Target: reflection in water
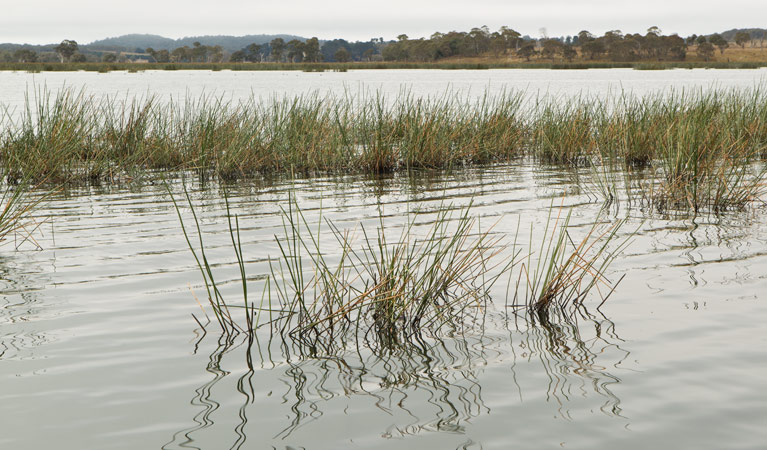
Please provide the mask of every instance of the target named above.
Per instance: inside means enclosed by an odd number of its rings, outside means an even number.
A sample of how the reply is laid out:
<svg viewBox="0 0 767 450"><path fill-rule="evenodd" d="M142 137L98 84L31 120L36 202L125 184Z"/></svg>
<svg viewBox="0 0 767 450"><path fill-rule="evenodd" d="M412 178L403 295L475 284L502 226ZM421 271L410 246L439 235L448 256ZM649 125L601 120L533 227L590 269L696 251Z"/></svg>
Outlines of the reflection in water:
<svg viewBox="0 0 767 450"><path fill-rule="evenodd" d="M518 336L511 335L512 346L516 345L521 352L520 357L530 360L534 358L538 360L549 379L546 397L557 404L560 416L567 419L572 419L567 406L572 392L576 390L583 394L590 391L604 398L604 403L599 410L608 415L621 417L620 399L611 391L610 386L620 383L620 378L609 371L608 365L617 370L630 353L619 346L622 341L615 331L615 324L603 316L601 321L592 316L587 316L588 322L579 325L572 322L555 323L546 321L532 327L517 332ZM612 355L614 349L618 355L611 361L604 361ZM584 330L593 334L589 337L585 337L581 334Z"/></svg>
<svg viewBox="0 0 767 450"><path fill-rule="evenodd" d="M619 338L610 320L577 316L578 322L509 325L490 306L485 335L448 336L419 343L411 351L380 357L347 353L336 359L287 359L277 346L264 342L217 342L213 332L198 343L186 343L197 307L186 286L197 277L163 187L137 183L138 191L117 187L61 191L42 213L54 217L55 240L43 243L44 250L0 254L0 365L4 379L3 402L9 412L3 448L45 447L40 426L48 421L63 448L106 448L110 446L184 448L342 448L342 437L353 436L355 448L396 448L401 447L452 448L512 447L521 434L561 435L574 441L588 430L600 429L600 439L625 440L624 428L630 416L635 435L675 441L682 432L704 430L687 447L703 441L715 447L739 433L745 446L757 447L763 381L758 376L765 360L758 332L765 316L763 302L767 226L764 210L689 218L647 213L640 206L620 202L620 214L642 228L626 255L617 262L616 272L630 274L607 306L629 346ZM535 167L520 165L512 167L495 166L465 178L460 171L419 182L405 176L242 181L230 187L232 205L250 220L243 236L253 257L251 273L262 273L265 262L259 261L279 224L278 205L293 191L308 203L322 201L328 215L344 223L370 218L381 204L389 216L402 215L412 201L440 202L447 195L461 205L474 195L477 211L491 222L506 213L512 220L499 223L502 232L514 231L517 221L543 223L540 211L578 180L553 170L534 176ZM195 186L194 199L205 199L204 226L220 235L212 254L222 265L222 281L234 280L228 236L223 233L220 189ZM595 200L582 193L567 198L579 223L589 223L600 212ZM685 377L673 376L693 370L702 378L698 386L723 386L705 394ZM83 446L63 429L93 440ZM632 376L639 357L646 374Z"/></svg>
<svg viewBox="0 0 767 450"><path fill-rule="evenodd" d="M199 408L192 427L178 432L164 448L200 448L195 439L205 439L205 429L213 427L218 438L231 421L223 416L236 414L232 449L240 449L246 442L262 444L268 439L278 448L286 448L287 443L332 425L341 403L364 403L390 419L392 424L380 432L383 439L399 439L430 432L463 435L472 419L493 413L485 398L506 394L490 391L479 382L484 371L495 364L510 367L512 375L504 387L518 391L520 404L525 396L541 397L554 405L559 416L571 420L569 402L594 395L602 398L600 411L609 416L622 417L621 402L612 388L622 380L616 375L629 354L610 320L591 316L585 313L580 322L544 322L532 327L522 324L497 334L447 336L441 339L418 337L408 347L383 355L357 349L336 357L291 360L277 351L278 344L241 341L236 343L222 339L211 354L206 369L213 376L196 390L191 403ZM231 372L222 368L223 363L238 367L241 372L236 381L236 389L241 395L239 405L227 411L215 398L231 399L231 388L222 383ZM271 408L275 420L269 424L248 423L249 408ZM521 372L541 372L542 368L548 380L531 391L529 386L519 382ZM281 395L263 394L263 386L274 386L278 380L286 389ZM478 443L468 439L456 448L482 448ZM493 317L492 322L502 328L505 318Z"/></svg>
<svg viewBox="0 0 767 450"><path fill-rule="evenodd" d="M35 348L41 346L52 339L46 332L39 330L38 322L53 315L51 305L42 305L40 294L49 278L45 275L46 271L40 265L31 265L26 261L19 263L12 259L6 259L0 256L0 321L3 325L0 334L0 359L17 360L28 358ZM23 254L18 257L23 259Z"/></svg>
<svg viewBox="0 0 767 450"><path fill-rule="evenodd" d="M221 362L225 353L234 349L234 348L228 340L222 337L219 340L217 348L210 354L209 361L206 368L207 372L213 375L213 378L195 390L195 395L190 404L203 408L199 412L193 419L195 425L188 429L180 431L173 436L173 440L169 443L163 446L163 448L182 448L195 449L202 450L195 445L191 434L215 425L211 417L213 413L219 409L221 405L215 400L211 398L212 389L220 380L227 376L230 372L221 369ZM174 443L173 447L168 446ZM245 418L243 424L247 421ZM230 448L239 448L233 446ZM242 438L244 442L244 434Z"/></svg>

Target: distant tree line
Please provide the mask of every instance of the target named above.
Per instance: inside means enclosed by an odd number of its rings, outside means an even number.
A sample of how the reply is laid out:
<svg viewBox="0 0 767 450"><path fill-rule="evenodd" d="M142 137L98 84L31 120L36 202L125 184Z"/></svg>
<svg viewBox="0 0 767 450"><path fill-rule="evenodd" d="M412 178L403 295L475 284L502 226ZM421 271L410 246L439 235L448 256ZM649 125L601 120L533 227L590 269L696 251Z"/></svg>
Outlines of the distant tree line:
<svg viewBox="0 0 767 450"><path fill-rule="evenodd" d="M375 38L365 42L354 42L338 39L321 42L316 36L305 40L276 38L267 43L252 43L241 49L230 53L219 45L210 46L197 42L170 50L164 49L138 48L133 51L89 50L82 52L76 41L67 39L46 52L37 52L29 48L20 48L13 51L0 50L0 62L84 62L88 61L119 62L134 60L163 63L217 63L224 62L247 63L278 62L286 63L376 61L430 62L451 58L485 57L554 60L606 60L620 62L643 61L678 61L686 59L688 50L693 47L697 56L707 61L713 58L717 49L722 55L731 43L744 49L747 45L764 47L767 31L756 29L744 31L733 30L726 33L730 40L718 34L683 37L673 34L664 36L658 27L650 27L645 33L624 34L619 30L608 31L601 36L596 36L585 30L573 36L549 38L541 28L541 38L534 39L505 26L493 32L483 25L467 32L451 31L446 33L436 32L428 38L411 39L405 34L398 35L396 40L386 42L383 38Z"/></svg>
<svg viewBox="0 0 767 450"><path fill-rule="evenodd" d="M233 52L229 60L233 62L318 62L323 61L332 62L371 61L376 54L380 54L379 45L383 44L383 39L374 39L368 42L355 42L351 43L342 39L337 39L325 42L321 44L318 38L314 37L303 41L295 39L286 42L281 38L276 38L268 43L260 45L254 43L240 50Z"/></svg>
<svg viewBox="0 0 767 450"><path fill-rule="evenodd" d="M606 59L613 61L667 60L685 60L687 49L686 41L677 35L664 36L657 27L651 27L646 34L623 34L618 30L609 31L599 38L584 30L576 35L563 38L549 38L544 35L539 39L533 39L507 27L503 27L493 33L485 26L466 32L435 33L428 39L410 39L405 35L399 35L397 41L387 46L383 52L384 59L390 61L433 61L453 57L473 57L485 55L491 55L495 57L514 56L530 61L534 58L573 60L580 54L582 58L591 60Z"/></svg>

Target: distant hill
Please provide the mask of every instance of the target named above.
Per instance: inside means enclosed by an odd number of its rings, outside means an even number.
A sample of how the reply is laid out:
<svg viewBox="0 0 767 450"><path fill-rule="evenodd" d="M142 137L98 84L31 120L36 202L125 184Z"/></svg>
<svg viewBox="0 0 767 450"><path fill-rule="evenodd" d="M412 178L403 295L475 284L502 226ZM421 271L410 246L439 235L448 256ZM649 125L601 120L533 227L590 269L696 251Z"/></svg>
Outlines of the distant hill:
<svg viewBox="0 0 767 450"><path fill-rule="evenodd" d="M129 34L117 37L113 37L95 41L85 45L90 50L133 50L138 48L143 49L150 47L156 50L172 50L178 47L192 46L194 42L199 42L204 45L211 46L219 45L224 49L231 52L239 50L252 43L263 44L277 38L283 38L286 42L295 39L306 40L306 38L293 35L269 35L263 34L242 36L212 35L186 37L178 39L172 39L157 35L143 34Z"/></svg>
<svg viewBox="0 0 767 450"><path fill-rule="evenodd" d="M13 51L20 49L27 49L32 50L38 52L48 51L52 51L57 44L34 45L30 44L3 43L2 43L0 43L0 50Z"/></svg>
<svg viewBox="0 0 767 450"><path fill-rule="evenodd" d="M130 34L117 37L112 37L92 42L86 45L89 49L116 50L132 50L136 48L140 48L144 49L150 47L157 50L166 49L171 50L177 47L176 40L157 35L145 34Z"/></svg>
<svg viewBox="0 0 767 450"><path fill-rule="evenodd" d="M745 28L743 29L733 29L729 30L719 33L722 37L728 41L734 41L736 33L741 32L745 32L749 34L753 40L759 40L763 36L767 41L767 29L757 28Z"/></svg>

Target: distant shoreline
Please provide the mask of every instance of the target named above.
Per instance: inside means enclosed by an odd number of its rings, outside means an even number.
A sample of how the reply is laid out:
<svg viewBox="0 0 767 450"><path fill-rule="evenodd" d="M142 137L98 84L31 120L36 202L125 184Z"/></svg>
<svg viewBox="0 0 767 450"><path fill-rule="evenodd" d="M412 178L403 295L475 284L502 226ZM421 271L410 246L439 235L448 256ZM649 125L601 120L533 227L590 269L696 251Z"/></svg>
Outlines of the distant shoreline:
<svg viewBox="0 0 767 450"><path fill-rule="evenodd" d="M767 61L756 62L752 61L745 62L741 61L727 62L716 61L706 62L589 62L498 62L435 62L427 63L381 62L327 63L101 63L0 63L0 71L33 72L66 72L83 71L104 73L114 71L126 71L130 72L149 71L203 70L216 71L226 70L233 71L292 71L315 72L345 72L351 70L384 70L413 69L442 70L528 69L577 70L592 69L628 68L639 70L694 69L700 68L709 69L755 69L767 67Z"/></svg>

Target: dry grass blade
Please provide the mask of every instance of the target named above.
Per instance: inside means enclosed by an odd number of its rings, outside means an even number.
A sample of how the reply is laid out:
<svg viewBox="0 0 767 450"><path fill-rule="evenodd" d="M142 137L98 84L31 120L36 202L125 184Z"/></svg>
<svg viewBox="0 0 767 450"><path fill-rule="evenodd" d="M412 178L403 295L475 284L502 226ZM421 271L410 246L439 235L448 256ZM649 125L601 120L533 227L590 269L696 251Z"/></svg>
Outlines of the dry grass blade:
<svg viewBox="0 0 767 450"><path fill-rule="evenodd" d="M45 195L29 196L32 189L26 182L15 186L5 186L0 194L0 246L12 235L19 236L15 240L17 248L26 242L30 242L40 249L39 243L34 239L34 234L44 221L33 218L32 214L40 205L46 197Z"/></svg>

